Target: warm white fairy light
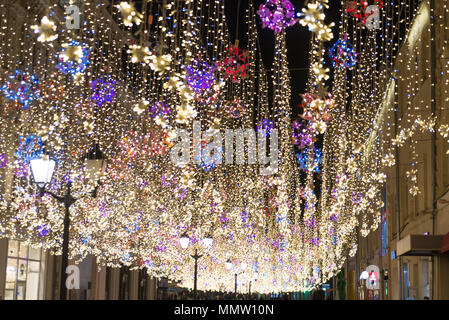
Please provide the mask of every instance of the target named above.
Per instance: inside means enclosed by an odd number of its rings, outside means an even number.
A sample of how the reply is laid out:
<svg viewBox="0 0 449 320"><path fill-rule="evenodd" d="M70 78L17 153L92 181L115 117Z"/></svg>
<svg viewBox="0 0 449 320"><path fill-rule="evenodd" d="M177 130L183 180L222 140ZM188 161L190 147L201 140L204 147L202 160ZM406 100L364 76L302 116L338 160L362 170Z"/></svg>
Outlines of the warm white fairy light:
<svg viewBox="0 0 449 320"><path fill-rule="evenodd" d="M377 227L382 202L379 195L386 178L383 168L395 165L393 148L416 140L416 133L437 130L445 140L449 135L448 126L426 116L410 119L397 136L384 126L391 114L391 94L384 95L379 83L388 83L387 73L377 72L375 63L391 68L384 58L391 53L390 45L383 48L381 57L373 59L377 52L375 32L363 37L358 25L350 26L350 16L344 14L340 37L347 34L360 54L360 63L352 71L352 83L347 83L347 70L334 71L331 109L324 103L330 71L324 64L324 42L331 39L331 25L324 24L324 8L330 7L327 1L311 1L304 11L303 24L313 31L310 60L311 64L308 91L320 97L310 106L322 113L328 113L328 121L316 121L312 125L317 134L324 133L322 176L322 194L315 194L317 164L313 161L306 162L307 171L301 179L291 142L290 89L285 33L276 34L273 86L273 105L269 107L268 80L258 52L256 12L250 3L247 17L249 62L248 77L236 83L219 74L207 90L196 92L187 82L186 68L198 61L212 63L214 59L223 59L230 44L223 1L211 0L206 3L198 1L167 1L166 13L151 21L147 12L139 13L129 2L121 2L113 13L115 19L122 14L123 27L142 25L143 40L128 48L129 61L123 62L122 55L125 43L110 20L101 13L104 8L91 1L85 1L86 32L78 38L73 31L60 33L63 48L56 48L64 62L79 62L85 48L91 48L90 63L85 72L76 74L77 84L51 69L60 61L54 55L33 57L34 47L43 44L24 42L22 51L24 66L32 66L45 83L39 100L27 110L15 110L20 116L11 121L13 102L3 101L5 116L0 119L1 150L10 160L0 171L3 190L10 190L0 202L5 214L0 220L2 236L13 235L52 251L60 253L62 237L62 209L50 196L40 197L29 174L27 165L14 156L18 145L18 135L39 134L49 150L60 156L51 191L63 194L66 180L72 181L74 196L80 199L72 208L71 257L81 259L88 254L96 255L102 265L145 268L151 276L180 280L187 287L193 287L192 249L204 250L204 256L199 262L199 287L232 292L234 285L233 271L239 272L239 282L247 284L251 281L253 292L273 292L307 290L332 277L357 248L355 233L358 227L364 236ZM262 177L257 174L258 165L232 165L213 168L194 163L178 168L169 161L169 152L174 143L174 128L192 129L192 120L201 120L203 129L252 128L254 119L269 119L279 131L280 151L279 169L276 174ZM97 185L90 180L81 158L97 141L108 159L108 169ZM116 81L117 99L100 106L90 99L92 93L88 83L102 76L109 76ZM10 51L13 42L11 26L6 26L7 31L0 31L7 41L0 43L0 53L7 65L14 66L20 55ZM229 102L238 101L241 113L238 118L229 116ZM189 247L183 250L178 240L185 232L190 238ZM25 30L39 21L37 15L30 15ZM410 182L417 179L416 169L408 168ZM204 249L203 238L213 238L212 246ZM157 40L159 46L154 49L144 37ZM6 20L6 8L0 4L0 16ZM348 112L348 85L353 90ZM393 27L382 24L384 34ZM379 138L388 135L387 143L380 143ZM407 91L418 84L416 76ZM211 141L200 136L200 145ZM96 186L97 198L89 197ZM69 46L73 39L83 45ZM204 46L202 35L209 44Z"/></svg>
<svg viewBox="0 0 449 320"><path fill-rule="evenodd" d="M39 37L36 39L41 42L50 42L55 40L58 38L57 29L55 22L50 20L47 16L44 16L41 20L41 24L39 25L40 26L36 25L31 26L31 29L35 31L34 32L39 34Z"/></svg>

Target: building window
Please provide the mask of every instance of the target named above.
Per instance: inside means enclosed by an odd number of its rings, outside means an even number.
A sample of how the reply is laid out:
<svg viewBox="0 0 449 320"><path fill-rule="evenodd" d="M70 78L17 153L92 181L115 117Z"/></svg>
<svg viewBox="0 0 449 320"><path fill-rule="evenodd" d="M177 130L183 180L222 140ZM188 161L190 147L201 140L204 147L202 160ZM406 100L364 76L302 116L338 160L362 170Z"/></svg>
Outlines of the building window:
<svg viewBox="0 0 449 320"><path fill-rule="evenodd" d="M41 267L41 249L35 249L30 247L22 242L14 240L9 240L8 245L8 250L6 274L5 295L5 300L37 300L39 297L40 275Z"/></svg>
<svg viewBox="0 0 449 320"><path fill-rule="evenodd" d="M410 294L410 278L409 265L408 263L404 263L403 268L403 279L404 289L403 287L404 292L404 296L405 300L412 300Z"/></svg>
<svg viewBox="0 0 449 320"><path fill-rule="evenodd" d="M122 300L128 300L129 298L130 283L129 279L130 277L129 268L127 267L122 267L120 270L120 274L119 293L119 299Z"/></svg>
<svg viewBox="0 0 449 320"><path fill-rule="evenodd" d="M422 298L426 297L429 298L430 296L430 290L429 271L429 262L427 258L424 258L422 261Z"/></svg>

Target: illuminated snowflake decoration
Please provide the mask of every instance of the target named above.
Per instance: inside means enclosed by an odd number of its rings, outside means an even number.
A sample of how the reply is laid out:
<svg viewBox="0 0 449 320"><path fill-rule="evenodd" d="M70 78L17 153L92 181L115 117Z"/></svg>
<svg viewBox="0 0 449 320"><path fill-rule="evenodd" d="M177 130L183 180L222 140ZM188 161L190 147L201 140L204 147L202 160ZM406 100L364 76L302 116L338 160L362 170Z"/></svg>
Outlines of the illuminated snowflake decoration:
<svg viewBox="0 0 449 320"><path fill-rule="evenodd" d="M27 72L16 70L13 74L9 75L8 80L0 88L0 90L8 101L13 101L17 103L21 109L28 109L33 102L35 100L40 97L39 80L36 76Z"/></svg>
<svg viewBox="0 0 449 320"><path fill-rule="evenodd" d="M295 120L292 124L292 139L293 145L297 146L299 150L300 149L304 149L304 148L312 146L314 142L315 131L309 126L303 126L303 123L299 120Z"/></svg>
<svg viewBox="0 0 449 320"><path fill-rule="evenodd" d="M92 90L92 94L91 98L93 102L99 106L101 106L105 103L112 103L116 95L116 81L110 78L110 76L106 77L102 76L90 82L90 87Z"/></svg>
<svg viewBox="0 0 449 320"><path fill-rule="evenodd" d="M249 67L249 54L247 50L242 50L232 44L227 50L227 57L221 61L217 63L217 67L220 72L224 72L225 79L231 78L234 83L238 83L241 79L245 79L249 76L247 72Z"/></svg>
<svg viewBox="0 0 449 320"><path fill-rule="evenodd" d="M185 68L187 73L186 77L186 81L189 87L193 88L196 92L200 92L203 90L209 89L213 84L215 80L214 70L215 68L214 66L207 63L208 62L203 62L195 60L193 65L188 66Z"/></svg>
<svg viewBox="0 0 449 320"><path fill-rule="evenodd" d="M370 12L367 11L368 3L367 1L363 1L359 4L357 1L346 1L344 5L345 11L347 13L354 17L356 20L360 20L362 25L365 26L368 19L373 13L372 11ZM384 2L381 0L375 0L375 6L376 4L380 10L384 6Z"/></svg>
<svg viewBox="0 0 449 320"><path fill-rule="evenodd" d="M90 63L89 59L90 55L90 51L88 48L76 41L73 40L68 43L63 45L63 49L59 56L60 60L57 67L61 72L65 74L71 75L75 78L80 76L79 75L85 72Z"/></svg>
<svg viewBox="0 0 449 320"><path fill-rule="evenodd" d="M332 61L333 67L343 67L348 69L352 69L358 62L357 58L359 54L355 51L352 45L345 35L343 40L339 39L329 50L329 56Z"/></svg>
<svg viewBox="0 0 449 320"><path fill-rule="evenodd" d="M320 166L322 163L322 154L320 150L318 149L312 148L313 154L313 158L309 160L309 153L310 149L308 148L300 151L297 155L297 161L299 165L301 170L308 172L310 167L313 166L313 172L317 173L320 172Z"/></svg>
<svg viewBox="0 0 449 320"><path fill-rule="evenodd" d="M297 21L295 17L295 9L289 0L267 0L266 4L261 4L257 12L261 19L263 28L268 28L272 30L276 33L279 33L285 28L293 26Z"/></svg>
<svg viewBox="0 0 449 320"><path fill-rule="evenodd" d="M123 22L125 26L129 27L133 27L134 24L139 25L141 24L144 15L137 11L133 3L132 2L130 3L126 1L121 1L118 5L114 6L119 9L122 16Z"/></svg>
<svg viewBox="0 0 449 320"><path fill-rule="evenodd" d="M18 149L15 155L18 159L25 161L23 162L28 162L34 159L37 159L42 157L44 153L43 148L43 143L41 138L32 134L25 137L20 135L19 140L19 144Z"/></svg>
<svg viewBox="0 0 449 320"><path fill-rule="evenodd" d="M149 101L142 99L136 104L135 105L133 111L140 115L141 114L146 111L149 104Z"/></svg>
<svg viewBox="0 0 449 320"><path fill-rule="evenodd" d="M31 26L31 28L36 34L40 34L37 40L40 42L50 42L55 40L58 38L57 29L55 22L51 21L47 16L44 16L41 20L41 24L39 25L40 26L36 25Z"/></svg>
<svg viewBox="0 0 449 320"><path fill-rule="evenodd" d="M145 63L149 64L150 63L152 58L154 58L152 54L148 47L146 47L138 45L132 45L128 51L128 54L130 54L132 63Z"/></svg>
<svg viewBox="0 0 449 320"><path fill-rule="evenodd" d="M260 132L261 130L265 130L265 135L266 137L270 136L274 127L274 125L272 121L268 119L262 119L257 125L257 132Z"/></svg>

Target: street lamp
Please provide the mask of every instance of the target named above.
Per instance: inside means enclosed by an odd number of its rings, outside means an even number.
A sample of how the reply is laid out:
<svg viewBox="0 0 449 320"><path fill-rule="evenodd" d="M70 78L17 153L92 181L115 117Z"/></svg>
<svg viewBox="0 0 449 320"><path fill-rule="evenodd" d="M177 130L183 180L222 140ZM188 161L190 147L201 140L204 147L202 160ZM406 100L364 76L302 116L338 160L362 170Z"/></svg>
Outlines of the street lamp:
<svg viewBox="0 0 449 320"><path fill-rule="evenodd" d="M92 150L83 156L81 160L84 160L84 166L86 170L88 179L92 181L97 182L102 176L106 169L106 161L104 155L101 151L97 143ZM97 191L97 187L96 185L92 193L92 197L95 198Z"/></svg>
<svg viewBox="0 0 449 320"><path fill-rule="evenodd" d="M180 241L181 246L183 249L187 249L189 245L190 238L188 237L186 233L185 233L181 236Z"/></svg>
<svg viewBox="0 0 449 320"><path fill-rule="evenodd" d="M33 176L35 182L40 189L45 188L46 185L50 184L55 170L56 162L48 156L45 156L39 159L34 159L30 161L31 169Z"/></svg>
<svg viewBox="0 0 449 320"><path fill-rule="evenodd" d="M235 268L235 300L237 297L238 279L238 275L239 271L241 271L244 273L247 267L247 263L245 262L241 262L240 266L240 270L238 270L238 267ZM229 258L225 264L227 269L230 270L232 269L233 265L230 259ZM251 287L251 284L250 285Z"/></svg>
<svg viewBox="0 0 449 320"><path fill-rule="evenodd" d="M194 268L194 299L197 299L197 288L198 268L198 260L204 255L200 255L198 254L198 250L199 249L195 248L195 254L190 256L194 259L195 263ZM181 246L183 249L187 249L189 245L190 239L186 233L185 233L181 236L180 241ZM203 244L209 249L212 247L213 241L212 237L208 236L206 236L203 240Z"/></svg>
<svg viewBox="0 0 449 320"><path fill-rule="evenodd" d="M51 182L56 166L56 161L52 159L49 155L44 155L42 158L34 159L30 161L31 170L34 180L40 191L41 196L45 193L50 195L59 202L65 206L63 235L62 252L61 277L60 288L60 300L67 300L67 292L65 284L66 276L66 271L68 264L69 238L70 218L70 207L78 200L71 195L71 182L68 180L66 187L66 192L64 196L59 196L45 189ZM98 146L95 146L93 153L89 153L85 158L91 160L95 160L97 165L99 160L102 162L101 167L94 165L94 162L90 162L90 168L86 167L89 163L85 162L86 170L90 169L92 174L95 174L91 177L99 177L101 169L104 169L104 158ZM92 196L95 196L96 192L95 190Z"/></svg>
<svg viewBox="0 0 449 320"><path fill-rule="evenodd" d="M206 248L209 249L212 247L213 243L213 238L209 235L208 235L203 239L203 243Z"/></svg>

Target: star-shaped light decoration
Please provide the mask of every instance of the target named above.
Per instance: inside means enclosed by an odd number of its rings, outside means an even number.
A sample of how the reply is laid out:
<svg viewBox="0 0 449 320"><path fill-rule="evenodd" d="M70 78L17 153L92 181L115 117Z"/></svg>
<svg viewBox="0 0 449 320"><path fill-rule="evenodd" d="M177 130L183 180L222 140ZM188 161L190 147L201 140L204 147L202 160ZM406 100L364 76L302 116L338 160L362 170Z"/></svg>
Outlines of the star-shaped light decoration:
<svg viewBox="0 0 449 320"><path fill-rule="evenodd" d="M164 55L160 55L153 58L152 62L150 62L150 67L155 71L159 73L163 73L166 71L170 70L170 64L172 60L172 56L168 54Z"/></svg>
<svg viewBox="0 0 449 320"><path fill-rule="evenodd" d="M327 73L330 71L329 68L324 68L322 64L320 63L315 63L312 65L312 69L315 75L317 80L320 81L325 80L325 81L329 79L329 75Z"/></svg>
<svg viewBox="0 0 449 320"><path fill-rule="evenodd" d="M148 47L146 47L138 45L132 45L128 51L128 54L130 54L132 63L144 63L149 64L151 59L154 57L151 53Z"/></svg>
<svg viewBox="0 0 449 320"><path fill-rule="evenodd" d="M37 40L40 42L50 42L55 40L58 38L58 34L56 32L57 28L55 23L52 21L46 16L45 16L41 19L41 23L40 26L36 25L31 26L31 28L36 34L40 34Z"/></svg>
<svg viewBox="0 0 449 320"><path fill-rule="evenodd" d="M330 41L333 37L331 28L335 26L334 22L327 26L324 22L325 16L323 12L323 8L328 8L328 4L327 1L316 2L307 4L307 7L302 9L302 13L300 21L300 24L309 28L309 31L316 33L319 40L324 42L325 41Z"/></svg>
<svg viewBox="0 0 449 320"><path fill-rule="evenodd" d="M185 123L190 119L194 119L197 115L197 113L195 109L191 104L187 103L183 103L181 106L177 107L177 111L176 122L179 123Z"/></svg>
<svg viewBox="0 0 449 320"><path fill-rule="evenodd" d="M194 173L191 171L186 171L188 170L184 171L181 177L180 182L183 188L193 188L194 186Z"/></svg>
<svg viewBox="0 0 449 320"><path fill-rule="evenodd" d="M327 24L320 23L317 33L317 36L320 41L324 42L329 41L333 39L333 35L332 30L331 28L335 26L335 23L332 22L330 25L325 25Z"/></svg>
<svg viewBox="0 0 449 320"><path fill-rule="evenodd" d="M81 85L84 81L84 75L82 73L78 73L74 75L74 83L77 85Z"/></svg>
<svg viewBox="0 0 449 320"><path fill-rule="evenodd" d="M143 99L138 103L136 104L133 110L135 112L139 115L148 110L149 101L145 100L147 99Z"/></svg>
<svg viewBox="0 0 449 320"><path fill-rule="evenodd" d="M80 45L72 45L69 43L65 43L61 46L65 49L61 52L60 56L63 60L65 62L74 61L72 62L82 63L83 51L83 47Z"/></svg>
<svg viewBox="0 0 449 320"><path fill-rule="evenodd" d="M314 2L316 3L309 3L306 8L302 8L302 16L300 20L299 21L302 26L306 26L308 27L310 31L315 32L319 29L319 24L323 22L325 18L325 14L322 11L322 7L319 2Z"/></svg>
<svg viewBox="0 0 449 320"><path fill-rule="evenodd" d="M129 3L125 1L123 1L118 5L115 6L119 9L122 16L123 21L124 25L128 27L132 27L134 23L139 26L142 21L143 17L143 14L139 13L135 8L133 3Z"/></svg>

